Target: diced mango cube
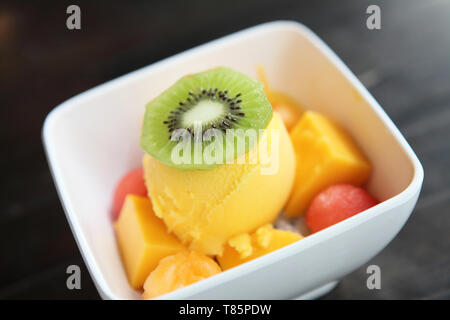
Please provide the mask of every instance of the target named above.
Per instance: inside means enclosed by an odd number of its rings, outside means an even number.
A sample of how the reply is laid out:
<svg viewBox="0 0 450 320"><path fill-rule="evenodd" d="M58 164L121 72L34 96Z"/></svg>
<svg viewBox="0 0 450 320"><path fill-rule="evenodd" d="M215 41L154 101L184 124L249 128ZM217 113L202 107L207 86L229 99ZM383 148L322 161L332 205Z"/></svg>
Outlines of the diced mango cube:
<svg viewBox="0 0 450 320"><path fill-rule="evenodd" d="M148 198L132 195L127 195L118 220L115 224L117 239L119 248L130 285L135 289L141 288L150 272L154 270L161 259L167 256L172 255L186 249L176 237L170 234L162 220L155 216L153 211L151 202Z"/></svg>
<svg viewBox="0 0 450 320"><path fill-rule="evenodd" d="M261 227L251 234L252 235L246 234L239 235L230 239L225 247L223 254L217 257L219 264L223 270L226 270L259 257L276 250L302 239L303 237L299 234L294 232L283 230L274 229L272 225L268 224Z"/></svg>
<svg viewBox="0 0 450 320"><path fill-rule="evenodd" d="M286 217L295 217L304 213L313 197L318 193L331 185L341 183L347 183L360 186L368 179L371 169L370 163L347 133L330 119L316 112L307 111L290 133L296 156L296 175L293 189L285 209Z"/></svg>

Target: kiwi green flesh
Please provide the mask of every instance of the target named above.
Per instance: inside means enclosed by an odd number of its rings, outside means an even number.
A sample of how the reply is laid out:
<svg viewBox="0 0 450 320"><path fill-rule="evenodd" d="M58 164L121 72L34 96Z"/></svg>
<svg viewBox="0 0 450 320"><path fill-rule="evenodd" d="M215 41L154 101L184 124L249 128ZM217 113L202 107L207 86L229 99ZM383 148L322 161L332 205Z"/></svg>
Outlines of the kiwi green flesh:
<svg viewBox="0 0 450 320"><path fill-rule="evenodd" d="M240 129L244 130L251 129L258 130L266 127L272 115L272 108L264 93L262 84L254 79L230 68L220 67L200 73L183 77L153 100L147 104L141 135L141 147L148 154L167 165L182 170L209 170L220 164L194 163L195 162L178 164L173 162L171 157L172 151L178 142L173 137L174 130L181 128L188 129L194 137L193 129L196 123L201 125L203 132L211 128L219 130L224 140L227 129ZM235 145L234 158L239 157L243 152L247 152L253 145L252 141L247 140L245 144L245 150L238 150ZM194 156L194 144L202 143L204 147L212 141L196 141L192 138L191 160ZM225 158L226 152L223 152L224 156L222 164L230 160Z"/></svg>

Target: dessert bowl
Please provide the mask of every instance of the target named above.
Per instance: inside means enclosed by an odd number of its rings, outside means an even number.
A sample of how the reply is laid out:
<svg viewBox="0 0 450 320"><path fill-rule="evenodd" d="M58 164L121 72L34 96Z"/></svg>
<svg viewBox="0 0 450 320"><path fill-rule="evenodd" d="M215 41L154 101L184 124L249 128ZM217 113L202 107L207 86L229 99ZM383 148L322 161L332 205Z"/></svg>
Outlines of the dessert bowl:
<svg viewBox="0 0 450 320"><path fill-rule="evenodd" d="M380 106L348 68L312 31L297 22L277 21L250 28L186 51L89 90L72 98L55 108L46 118L43 129L43 139L53 177L69 223L86 264L103 299L141 299L140 293L130 288L122 264L117 246L110 214L110 207L114 186L125 172L140 165L143 154L139 146L140 126L146 103L185 74L198 72L220 65L227 66L256 77L256 65L263 65L275 88L282 90L298 100L308 109L319 111L340 123L353 137L374 165L372 174L366 186L368 191L380 200L379 204L359 214L283 248L202 281L159 297L159 299L287 299L296 297L313 298L331 289L338 280L370 260L394 238L411 214L419 195L423 179L423 169L412 149Z"/></svg>

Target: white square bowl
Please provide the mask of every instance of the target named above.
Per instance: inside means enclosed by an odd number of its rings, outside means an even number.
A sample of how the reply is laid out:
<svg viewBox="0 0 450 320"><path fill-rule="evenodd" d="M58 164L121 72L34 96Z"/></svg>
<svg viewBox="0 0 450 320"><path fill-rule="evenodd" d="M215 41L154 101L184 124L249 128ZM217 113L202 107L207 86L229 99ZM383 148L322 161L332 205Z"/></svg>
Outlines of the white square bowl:
<svg viewBox="0 0 450 320"><path fill-rule="evenodd" d="M122 266L109 213L113 190L120 177L130 169L139 166L143 154L139 147L140 126L145 104L183 75L222 65L228 66L254 76L257 63L263 65L274 88L281 89L296 98L309 109L320 111L336 120L349 131L373 163L373 172L368 185L369 191L382 202L375 207L293 244L257 259L161 297L169 299L285 299L302 295L344 276L364 264L386 246L403 226L415 206L423 180L423 169L415 154L385 112L341 60L310 30L297 22L279 21L257 26L208 43L151 65L89 90L61 104L48 115L43 128L43 138L53 176L69 222L82 254L101 296L106 299L140 299L140 294L130 288Z"/></svg>

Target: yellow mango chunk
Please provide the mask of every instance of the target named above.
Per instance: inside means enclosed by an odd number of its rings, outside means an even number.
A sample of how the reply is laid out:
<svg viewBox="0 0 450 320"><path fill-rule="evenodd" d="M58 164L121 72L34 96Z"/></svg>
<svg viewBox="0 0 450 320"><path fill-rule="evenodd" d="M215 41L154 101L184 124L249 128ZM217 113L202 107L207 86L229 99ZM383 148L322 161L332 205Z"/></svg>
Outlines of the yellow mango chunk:
<svg viewBox="0 0 450 320"><path fill-rule="evenodd" d="M184 251L165 258L161 260L155 270L148 277L144 284L144 288L143 299L150 299L172 291L186 286L214 275L220 273L221 269L215 261L209 257L201 253L194 251Z"/></svg>
<svg viewBox="0 0 450 320"><path fill-rule="evenodd" d="M253 233L251 235L247 234L239 235L230 239L225 247L223 254L217 257L219 264L223 270L226 270L259 257L302 239L303 238L300 234L289 231L274 229L270 223L259 228Z"/></svg>
<svg viewBox="0 0 450 320"><path fill-rule="evenodd" d="M186 249L176 237L170 234L167 229L162 220L155 216L153 211L151 202L148 198L132 195L127 195L118 220L114 225L119 248L130 285L135 289L141 288L150 272L153 271L161 259L165 257L176 253Z"/></svg>
<svg viewBox="0 0 450 320"><path fill-rule="evenodd" d="M319 192L331 185L339 183L349 183L358 186L362 185L368 179L371 169L370 163L347 133L331 120L316 112L307 111L290 133L296 156L296 175L293 189L285 209L286 217L295 217L304 213L313 197Z"/></svg>

